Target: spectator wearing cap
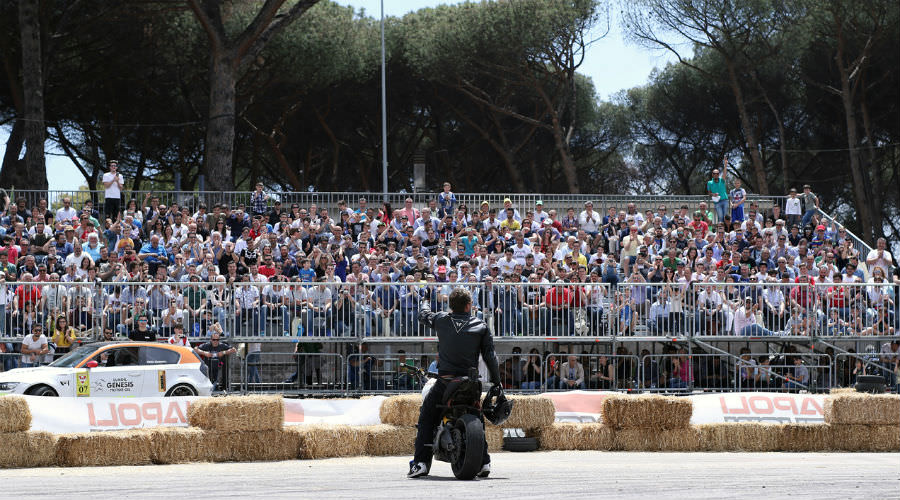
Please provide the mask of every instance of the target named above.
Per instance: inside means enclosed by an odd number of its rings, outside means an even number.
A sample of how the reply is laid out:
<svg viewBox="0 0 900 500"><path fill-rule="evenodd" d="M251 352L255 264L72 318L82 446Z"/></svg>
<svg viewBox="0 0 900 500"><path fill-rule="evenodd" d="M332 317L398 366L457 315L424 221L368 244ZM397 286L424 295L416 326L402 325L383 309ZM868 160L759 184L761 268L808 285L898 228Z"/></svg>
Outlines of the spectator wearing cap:
<svg viewBox="0 0 900 500"><path fill-rule="evenodd" d="M521 221L522 217L516 208L513 206L512 201L509 197L505 197L503 201L503 207L502 212L506 212L509 208L513 210L513 218L517 221Z"/></svg>
<svg viewBox="0 0 900 500"><path fill-rule="evenodd" d="M533 217L534 221L539 224L543 224L544 220L549 219L551 215L543 209L544 205L543 200L536 200L535 207Z"/></svg>
<svg viewBox="0 0 900 500"><path fill-rule="evenodd" d="M102 181L104 186L104 214L115 222L120 217L121 205L121 198L124 187L124 177L118 171L118 161L112 158L108 163L108 172L104 173L102 177Z"/></svg>

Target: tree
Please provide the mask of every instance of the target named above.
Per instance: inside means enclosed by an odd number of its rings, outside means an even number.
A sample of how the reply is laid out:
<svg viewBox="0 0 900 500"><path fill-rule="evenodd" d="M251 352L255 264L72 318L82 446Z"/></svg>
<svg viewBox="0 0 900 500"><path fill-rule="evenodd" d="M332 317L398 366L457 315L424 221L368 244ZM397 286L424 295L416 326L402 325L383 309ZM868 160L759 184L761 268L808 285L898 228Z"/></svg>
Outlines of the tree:
<svg viewBox="0 0 900 500"><path fill-rule="evenodd" d="M310 9L319 0L297 0L282 13L281 9L288 0L266 0L249 24L235 37L230 36L226 28L227 14L224 0L187 0L188 4L207 36L209 44L209 107L204 159L204 168L210 188L214 190L230 190L234 187L233 164L236 112L236 81L249 64L253 62L269 41Z"/></svg>
<svg viewBox="0 0 900 500"><path fill-rule="evenodd" d="M741 126L754 174L756 190L764 195L769 193L766 171L760 152L759 138L748 108L747 90L744 81L750 81L749 72L759 61L749 60L746 56L752 53L751 46L760 47L760 40L782 31L795 19L789 3L779 0L730 0L713 2L696 0L643 0L630 4L626 17L626 25L632 37L647 45L662 47L676 55L680 62L700 72L705 72L702 68L691 63L690 59L679 52L671 37L684 39L699 47L714 51L720 55L724 63L725 77L730 86L740 118ZM720 75L705 73L706 77L715 78Z"/></svg>

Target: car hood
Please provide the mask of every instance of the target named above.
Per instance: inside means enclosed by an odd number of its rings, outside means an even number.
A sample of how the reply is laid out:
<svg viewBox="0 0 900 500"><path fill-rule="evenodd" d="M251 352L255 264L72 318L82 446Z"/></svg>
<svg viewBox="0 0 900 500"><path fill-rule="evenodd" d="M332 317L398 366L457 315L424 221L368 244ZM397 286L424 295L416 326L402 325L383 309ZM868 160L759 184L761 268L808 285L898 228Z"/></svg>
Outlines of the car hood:
<svg viewBox="0 0 900 500"><path fill-rule="evenodd" d="M34 368L23 368L15 369L0 373L0 382L24 382L38 379L45 380L49 377L72 374L76 370L72 368L46 367L36 367Z"/></svg>

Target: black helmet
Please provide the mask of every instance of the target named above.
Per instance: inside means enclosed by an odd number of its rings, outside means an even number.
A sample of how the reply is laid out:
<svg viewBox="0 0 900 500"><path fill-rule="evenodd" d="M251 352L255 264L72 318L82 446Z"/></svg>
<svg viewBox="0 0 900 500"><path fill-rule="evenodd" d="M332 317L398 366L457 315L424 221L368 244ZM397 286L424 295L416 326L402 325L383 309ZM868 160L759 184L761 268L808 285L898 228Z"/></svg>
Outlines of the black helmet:
<svg viewBox="0 0 900 500"><path fill-rule="evenodd" d="M482 405L482 410L485 418L495 425L501 425L509 418L513 406L513 402L507 399L504 394L500 385L493 385L486 395Z"/></svg>

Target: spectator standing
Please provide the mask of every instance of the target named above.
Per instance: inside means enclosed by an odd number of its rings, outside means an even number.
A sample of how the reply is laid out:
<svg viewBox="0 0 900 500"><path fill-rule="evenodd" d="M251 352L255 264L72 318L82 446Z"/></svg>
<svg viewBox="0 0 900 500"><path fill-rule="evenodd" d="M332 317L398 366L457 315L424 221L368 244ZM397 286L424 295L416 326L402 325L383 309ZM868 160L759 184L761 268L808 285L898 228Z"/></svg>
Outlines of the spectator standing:
<svg viewBox="0 0 900 500"><path fill-rule="evenodd" d="M267 203L269 196L263 192L263 184L259 182L255 185L255 190L251 195L250 200L251 210L251 214L253 217L266 215Z"/></svg>
<svg viewBox="0 0 900 500"><path fill-rule="evenodd" d="M731 218L733 223L741 223L744 219L744 204L746 196L746 191L741 187L742 183L741 179L737 178L733 181L735 187L730 191L731 209Z"/></svg>
<svg viewBox="0 0 900 500"><path fill-rule="evenodd" d="M707 182L707 193L711 196L711 200L714 205L717 217L717 222L722 222L727 214L729 214L729 199L723 173L717 168L712 171L712 179ZM723 162L723 169L727 167L728 163L727 158Z"/></svg>
<svg viewBox="0 0 900 500"><path fill-rule="evenodd" d="M103 174L102 180L105 192L104 207L104 211L105 215L114 221L117 221L120 215L121 207L121 198L124 187L124 178L118 171L118 164L117 160L110 160L108 163L109 171Z"/></svg>
<svg viewBox="0 0 900 500"><path fill-rule="evenodd" d="M803 217L802 215L801 226L805 226L811 222L813 216L819 208L819 199L811 190L811 186L807 184L803 186L803 193L799 197L802 203Z"/></svg>
<svg viewBox="0 0 900 500"><path fill-rule="evenodd" d="M458 204L458 201L451 189L451 184L448 182L443 182L443 191L439 194L438 199L440 209L439 214L439 218L443 218L447 214L453 215Z"/></svg>

